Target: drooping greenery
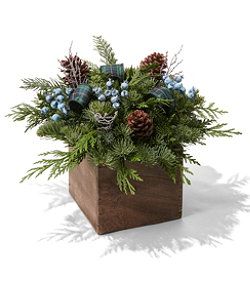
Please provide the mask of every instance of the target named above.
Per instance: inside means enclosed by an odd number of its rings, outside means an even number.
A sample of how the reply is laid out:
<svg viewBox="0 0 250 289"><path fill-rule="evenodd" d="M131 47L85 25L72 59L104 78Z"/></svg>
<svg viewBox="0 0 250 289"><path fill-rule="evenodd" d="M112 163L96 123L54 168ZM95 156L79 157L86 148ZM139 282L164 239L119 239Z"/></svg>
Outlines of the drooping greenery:
<svg viewBox="0 0 250 289"><path fill-rule="evenodd" d="M65 89L65 85L61 80L29 79L23 79L23 88L37 91L37 95L34 101L34 106L27 104L21 104L14 107L9 115L15 121L21 121L26 120L27 124L26 130L38 126L37 136L63 141L65 145L65 151L55 150L41 154L42 159L36 162L34 168L30 169L22 180L23 181L33 176L37 177L45 171L49 171L49 178L57 176L74 168L86 157L96 165L103 165L116 171L118 185L121 191L127 193L136 193L136 181L143 181L136 170L130 166L134 163L138 163L161 166L174 181L179 173L182 177L183 182L189 183L187 175L190 171L185 165L189 163L199 165L198 161L187 152L189 144L205 144L206 137L230 137L241 133L233 129L227 128L227 124L218 122L219 117L227 112L217 108L214 103L207 104L204 97L196 90L192 98L187 93L176 90L169 90L170 98L155 97L150 93L153 88L165 86L164 81L158 76L152 76L148 71L143 71L138 67L125 69L125 77L128 82L128 97L120 97L120 108L116 110L109 101L100 102L93 93L90 104L78 114L71 111L59 121L51 121L52 111L45 114L41 113L41 109L48 104L45 98L47 92L59 87ZM153 121L154 129L153 134L147 138L137 138L127 123L127 116L136 109L146 111ZM94 37L95 47L105 64L111 65L117 62L113 49L102 37ZM92 64L88 82L92 88L99 87L104 91L109 77L101 72L96 66ZM122 80L114 78L113 88L120 90Z"/></svg>

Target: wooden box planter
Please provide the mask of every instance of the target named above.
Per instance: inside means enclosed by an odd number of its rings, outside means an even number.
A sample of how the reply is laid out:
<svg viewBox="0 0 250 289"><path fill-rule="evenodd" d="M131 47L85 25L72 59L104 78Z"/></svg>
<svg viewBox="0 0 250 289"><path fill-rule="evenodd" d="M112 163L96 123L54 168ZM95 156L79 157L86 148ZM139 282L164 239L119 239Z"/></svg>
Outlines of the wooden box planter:
<svg viewBox="0 0 250 289"><path fill-rule="evenodd" d="M136 188L136 195L126 195L120 192L116 182L116 176L115 172L105 167L97 167L92 164L85 158L80 165L70 172L69 177L69 190L72 196L80 208L86 216L98 234L102 234L147 225L154 224L181 218L182 214L182 184L179 180L174 184L160 167L153 167L140 164L134 164L130 166L137 170L144 181L133 183Z"/></svg>

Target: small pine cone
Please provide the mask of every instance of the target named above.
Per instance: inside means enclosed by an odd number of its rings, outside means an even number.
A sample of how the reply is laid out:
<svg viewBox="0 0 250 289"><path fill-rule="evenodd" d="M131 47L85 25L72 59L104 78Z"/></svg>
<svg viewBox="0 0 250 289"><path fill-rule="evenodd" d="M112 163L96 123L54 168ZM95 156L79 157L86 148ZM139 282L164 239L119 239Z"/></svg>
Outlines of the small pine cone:
<svg viewBox="0 0 250 289"><path fill-rule="evenodd" d="M141 60L140 67L142 69L149 69L150 74L153 75L157 75L161 73L166 67L166 57L164 54L155 52L147 56L142 62Z"/></svg>
<svg viewBox="0 0 250 289"><path fill-rule="evenodd" d="M62 67L61 72L63 72L65 76L63 78L64 82L68 85L74 88L86 81L87 76L89 72L89 68L86 62L81 59L76 55L74 57L71 53L68 57L65 57L65 59L60 61L60 63Z"/></svg>
<svg viewBox="0 0 250 289"><path fill-rule="evenodd" d="M128 125L132 130L135 136L136 135L138 137L149 137L153 132L153 121L150 117L148 113L147 113L142 110L136 110L129 114L127 119Z"/></svg>

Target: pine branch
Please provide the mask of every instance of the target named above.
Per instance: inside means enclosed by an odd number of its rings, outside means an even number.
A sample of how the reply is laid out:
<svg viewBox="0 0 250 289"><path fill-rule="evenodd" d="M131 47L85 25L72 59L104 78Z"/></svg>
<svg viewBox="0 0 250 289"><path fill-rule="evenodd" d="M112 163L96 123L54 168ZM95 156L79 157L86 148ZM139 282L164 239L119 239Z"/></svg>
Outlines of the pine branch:
<svg viewBox="0 0 250 289"><path fill-rule="evenodd" d="M34 128L36 126L44 121L44 117L41 115L40 110L28 104L22 103L16 106L15 106L11 109L11 113L7 115L7 117L11 117L13 120L14 121L21 121L25 120L27 121L27 125L25 131L26 132L30 129Z"/></svg>
<svg viewBox="0 0 250 289"><path fill-rule="evenodd" d="M40 154L40 156L52 156L52 158L47 159L43 158L43 159L34 163L40 165L40 166L35 167L28 170L26 175L21 179L21 182L25 182L24 181L29 179L32 177L37 177L43 173L48 170L50 170L49 176L48 179L54 178L61 174L62 174L74 168L80 161L80 159L76 158L76 154L75 150L67 152L64 152L56 150Z"/></svg>
<svg viewBox="0 0 250 289"><path fill-rule="evenodd" d="M104 40L102 36L93 36L93 39L95 48L98 52L101 57L101 62L105 63L107 65L111 65L116 64L117 60L115 57L115 54L112 48L109 43L105 40Z"/></svg>
<svg viewBox="0 0 250 289"><path fill-rule="evenodd" d="M143 181L141 177L138 174L136 170L129 168L124 165L124 163L121 163L119 167L117 169L117 183L120 190L126 194L130 193L130 194L134 195L135 193L135 187L131 184L130 180L141 181Z"/></svg>
<svg viewBox="0 0 250 289"><path fill-rule="evenodd" d="M169 99L164 99L152 97L147 100L138 104L137 107L140 108L145 108L154 109L152 108L158 105L160 105L169 106L172 102L173 104L173 100Z"/></svg>
<svg viewBox="0 0 250 289"><path fill-rule="evenodd" d="M222 110L216 107L214 102L210 103L206 106L205 105L204 101L196 107L195 110L198 115L203 118L208 118L206 117L213 119L217 119L219 116L220 115L227 113L227 111Z"/></svg>
<svg viewBox="0 0 250 289"><path fill-rule="evenodd" d="M207 136L218 137L232 137L234 135L241 135L241 132L235 130L234 128L230 129L224 129L224 128L227 124L225 123L221 123L223 124L217 124L213 126L207 128L205 133Z"/></svg>
<svg viewBox="0 0 250 289"><path fill-rule="evenodd" d="M54 178L61 174L71 170L78 165L90 150L94 148L97 140L96 137L95 132L91 131L88 133L83 135L75 144L69 151L65 152L56 150L40 154L42 156L52 156L52 158L44 158L34 163L39 165L27 171L27 174L22 178L21 182L31 178L32 176L37 177L43 173L48 170L50 171L48 179Z"/></svg>
<svg viewBox="0 0 250 289"><path fill-rule="evenodd" d="M189 162L191 164L200 165L200 163L192 156L186 153L183 153L183 158L185 162Z"/></svg>
<svg viewBox="0 0 250 289"><path fill-rule="evenodd" d="M52 79L48 80L41 78L33 78L35 79L29 78L25 78L27 79L22 79L23 85L19 88L22 88L26 90L32 90L37 91L35 90L42 91L47 91L47 90L64 86L66 85L63 82Z"/></svg>

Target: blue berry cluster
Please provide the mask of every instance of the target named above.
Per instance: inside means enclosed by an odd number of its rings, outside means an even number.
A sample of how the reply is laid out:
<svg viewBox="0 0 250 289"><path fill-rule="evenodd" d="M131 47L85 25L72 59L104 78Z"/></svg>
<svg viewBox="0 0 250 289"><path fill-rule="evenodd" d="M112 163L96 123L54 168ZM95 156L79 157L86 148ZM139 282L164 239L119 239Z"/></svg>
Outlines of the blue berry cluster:
<svg viewBox="0 0 250 289"><path fill-rule="evenodd" d="M186 92L186 88L182 85L183 76L179 75L172 77L166 74L162 78L164 82L168 89L172 90L176 90L180 92L184 93Z"/></svg>
<svg viewBox="0 0 250 289"><path fill-rule="evenodd" d="M186 88L182 85L183 76L179 75L172 77L166 74L166 75L163 76L163 80L168 89L172 90L176 90L180 92L185 93L186 92ZM197 89L195 87L191 87L193 88L189 89L187 94L188 98L193 99L194 99L197 93Z"/></svg>
<svg viewBox="0 0 250 289"><path fill-rule="evenodd" d="M103 92L102 88L98 87L93 88L93 90L96 96L99 101L105 101L108 99L110 100L114 109L119 109L120 105L120 98L123 97L128 97L128 82L126 81L122 82L121 85L121 90L120 94L119 91L113 87L113 80L109 79L106 83L106 90Z"/></svg>
<svg viewBox="0 0 250 289"><path fill-rule="evenodd" d="M44 115L48 114L52 109L53 113L55 109L55 113L51 116L52 121L57 121L61 119L63 117L60 115L67 115L69 110L67 105L66 102L73 91L73 89L69 87L64 89L60 88L54 88L51 92L46 94L45 99L48 104L41 109L41 113Z"/></svg>

